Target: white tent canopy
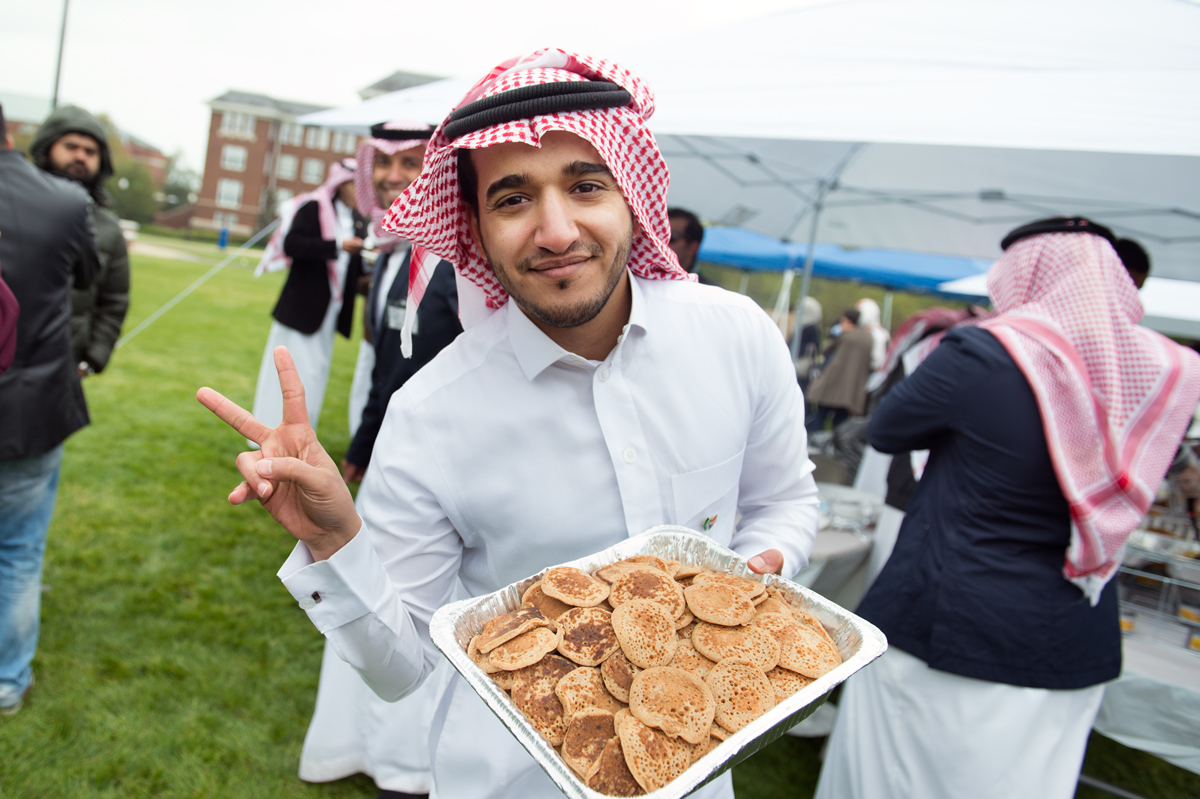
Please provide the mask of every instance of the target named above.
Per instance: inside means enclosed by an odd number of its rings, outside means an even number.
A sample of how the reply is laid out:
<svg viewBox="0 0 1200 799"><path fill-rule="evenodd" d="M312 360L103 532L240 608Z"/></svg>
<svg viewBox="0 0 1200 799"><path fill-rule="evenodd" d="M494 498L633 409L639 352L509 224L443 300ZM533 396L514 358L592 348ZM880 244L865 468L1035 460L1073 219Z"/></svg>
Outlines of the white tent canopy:
<svg viewBox="0 0 1200 799"><path fill-rule="evenodd" d="M659 106L651 122L673 173L670 200L711 220L741 225L777 238L810 239L853 247L871 246L987 258L999 255L998 241L1008 229L1034 218L1063 213L1088 215L1147 246L1156 276L1200 280L1200 51L1200 5L1180 0L1011 0L1005 4L949 0L837 0L608 55L647 78ZM373 122L399 118L438 122L463 95L472 78L446 80L379 97L355 108L320 112L301 121L363 131Z"/></svg>

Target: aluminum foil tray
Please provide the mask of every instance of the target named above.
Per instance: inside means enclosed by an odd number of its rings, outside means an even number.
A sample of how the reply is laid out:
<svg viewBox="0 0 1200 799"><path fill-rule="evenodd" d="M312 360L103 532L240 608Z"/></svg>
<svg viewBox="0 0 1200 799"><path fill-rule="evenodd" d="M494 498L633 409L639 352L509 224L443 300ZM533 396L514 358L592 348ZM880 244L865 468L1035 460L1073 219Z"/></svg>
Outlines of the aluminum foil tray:
<svg viewBox="0 0 1200 799"><path fill-rule="evenodd" d="M881 630L810 590L775 575L755 575L737 554L692 529L669 525L655 527L591 556L560 565L575 567L590 573L601 566L636 555L649 555L751 578L777 588L798 608L814 614L826 626L844 661L841 665L804 688L721 743L670 784L645 795L654 799L678 799L697 789L772 742L816 710L836 686L884 653L888 644ZM598 799L605 796L587 787L492 679L472 662L465 652L469 642L490 619L519 608L524 591L542 577L540 573L491 594L449 604L436 611L429 626L432 641L565 794L572 799Z"/></svg>

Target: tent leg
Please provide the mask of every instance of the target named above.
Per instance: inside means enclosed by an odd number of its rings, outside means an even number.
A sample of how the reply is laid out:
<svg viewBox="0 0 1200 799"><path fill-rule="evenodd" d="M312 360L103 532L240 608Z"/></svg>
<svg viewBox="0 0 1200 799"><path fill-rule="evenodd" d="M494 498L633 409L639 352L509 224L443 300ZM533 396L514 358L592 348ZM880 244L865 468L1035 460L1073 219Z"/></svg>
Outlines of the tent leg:
<svg viewBox="0 0 1200 799"><path fill-rule="evenodd" d="M744 270L743 269L741 276L740 284L737 292L743 296L747 294L749 279L749 272Z"/></svg>
<svg viewBox="0 0 1200 799"><path fill-rule="evenodd" d="M883 305L881 313L881 323L884 328L890 332L892 327L891 320L893 307L894 293L890 290L885 292Z"/></svg>
<svg viewBox="0 0 1200 799"><path fill-rule="evenodd" d="M813 212L805 259L801 288L794 307L794 322L790 344L790 348L793 362L799 357L799 350L802 331L804 325L802 305L804 300L808 295L813 270L815 242L819 219L823 204L824 191L822 191L820 198L813 206Z"/></svg>
<svg viewBox="0 0 1200 799"><path fill-rule="evenodd" d="M781 284L774 309L771 315L772 319L779 328L782 335L786 338L788 334L787 318L792 284L794 280L794 270L788 269L783 274Z"/></svg>

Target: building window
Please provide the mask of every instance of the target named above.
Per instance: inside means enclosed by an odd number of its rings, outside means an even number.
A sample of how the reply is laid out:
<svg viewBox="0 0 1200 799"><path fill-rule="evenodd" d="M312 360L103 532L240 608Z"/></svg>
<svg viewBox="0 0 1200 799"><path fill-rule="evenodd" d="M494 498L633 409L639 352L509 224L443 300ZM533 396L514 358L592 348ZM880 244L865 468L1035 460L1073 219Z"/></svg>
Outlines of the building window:
<svg viewBox="0 0 1200 799"><path fill-rule="evenodd" d="M245 170L247 159L247 149L243 146L227 144L223 146L221 156L221 167L227 170L240 172Z"/></svg>
<svg viewBox="0 0 1200 799"><path fill-rule="evenodd" d="M216 202L218 206L226 208L238 208L241 204L243 185L240 180L224 179L218 180Z"/></svg>
<svg viewBox="0 0 1200 799"><path fill-rule="evenodd" d="M232 228L238 225L238 215L233 213L215 212L213 216L213 226L219 229L225 229Z"/></svg>
<svg viewBox="0 0 1200 799"><path fill-rule="evenodd" d="M322 160L313 158L304 159L302 179L305 183L316 184L320 184L324 178L325 170L325 164Z"/></svg>
<svg viewBox="0 0 1200 799"><path fill-rule="evenodd" d="M306 129L306 147L310 149L319 150L326 150L329 148L331 133L330 129L322 128L310 127Z"/></svg>
<svg viewBox="0 0 1200 799"><path fill-rule="evenodd" d="M290 180L296 179L298 171L298 160L296 156L284 154L280 156L278 166L277 176L281 179Z"/></svg>
<svg viewBox="0 0 1200 799"><path fill-rule="evenodd" d="M221 135L228 137L254 139L256 118L251 115L234 112L224 112L222 116Z"/></svg>
<svg viewBox="0 0 1200 799"><path fill-rule="evenodd" d="M342 153L353 154L356 149L356 134L351 132L335 131L332 135L332 150L336 153Z"/></svg>
<svg viewBox="0 0 1200 799"><path fill-rule="evenodd" d="M295 146L300 146L303 144L304 130L303 126L292 122L282 122L280 130L280 140L281 144Z"/></svg>
<svg viewBox="0 0 1200 799"><path fill-rule="evenodd" d="M276 205L277 211L285 203L292 199L294 194L290 189L284 188L278 188L275 193L276 199Z"/></svg>

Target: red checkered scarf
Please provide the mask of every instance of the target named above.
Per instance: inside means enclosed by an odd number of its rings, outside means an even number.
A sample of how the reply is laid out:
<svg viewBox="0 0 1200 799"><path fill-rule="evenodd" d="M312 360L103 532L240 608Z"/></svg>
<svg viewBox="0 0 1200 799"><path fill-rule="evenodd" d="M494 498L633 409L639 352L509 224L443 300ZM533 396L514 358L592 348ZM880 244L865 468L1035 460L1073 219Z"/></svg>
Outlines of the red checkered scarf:
<svg viewBox="0 0 1200 799"><path fill-rule="evenodd" d="M374 249L383 252L391 252L401 238L383 229L382 222L387 211L380 203L373 179L373 169L377 151L389 155L429 143L422 139L401 140L397 141L372 138L360 143L356 155L357 167L354 179L356 202L359 212L370 220ZM399 120L383 124L384 128L395 130L430 130L432 126L423 123Z"/></svg>
<svg viewBox="0 0 1200 799"><path fill-rule="evenodd" d="M538 146L542 135L552 131L568 131L592 143L609 168L640 226L627 263L633 273L644 278L696 280L682 269L669 245L670 231L666 203L669 173L653 136L645 124L655 108L652 92L639 78L613 62L554 49L544 49L523 57L511 59L495 67L469 91L457 107L518 87L564 81L605 80L618 84L632 95L632 102L626 107L549 114L496 125L449 140L443 132L446 121L437 127L429 144L422 175L396 200L384 219L383 228L414 242L406 320L401 339L407 355L411 347L410 321L438 262L443 258L454 264L458 275L460 315L466 329L506 303L507 295L487 262L475 249L467 220L472 212L460 194L457 170L457 149L477 149L513 141Z"/></svg>
<svg viewBox="0 0 1200 799"><path fill-rule="evenodd" d="M281 204L280 213L280 223L266 245L263 256L256 270L256 276L290 267L292 259L284 253L283 242L289 232L296 212L308 202L316 202L318 209L318 220L322 239L336 242L338 230L337 216L334 204L339 187L355 178L356 164L355 159L344 159L331 164L325 182L311 192L299 195ZM337 256L326 263L333 301L337 302L342 300L342 287L337 278Z"/></svg>
<svg viewBox="0 0 1200 799"><path fill-rule="evenodd" d="M1047 442L1058 480L1069 503L1073 524L1063 572L1096 605L1103 587L1119 568L1125 541L1148 510L1200 397L1200 356L1137 324L1144 314L1141 302L1113 247L1101 237L1089 234L1055 233L1031 237L1013 244L989 271L988 290L999 315L981 324L1002 343L1031 385L1041 413Z"/></svg>

